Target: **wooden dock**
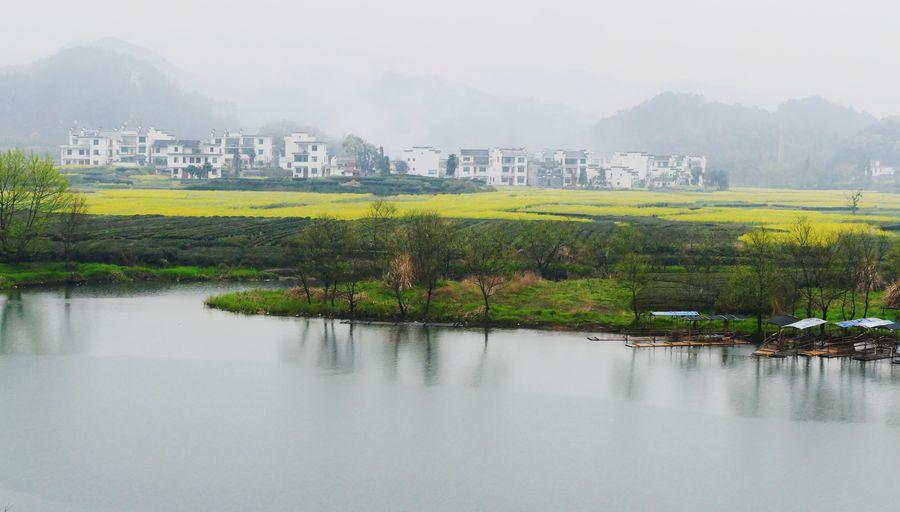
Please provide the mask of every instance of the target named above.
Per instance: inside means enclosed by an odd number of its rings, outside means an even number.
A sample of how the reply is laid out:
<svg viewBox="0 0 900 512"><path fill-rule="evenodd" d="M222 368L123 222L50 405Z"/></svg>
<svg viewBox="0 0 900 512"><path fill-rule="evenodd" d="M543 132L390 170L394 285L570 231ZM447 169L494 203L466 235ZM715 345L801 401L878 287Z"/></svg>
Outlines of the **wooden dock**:
<svg viewBox="0 0 900 512"><path fill-rule="evenodd" d="M744 345L751 342L738 338L724 338L726 339L704 340L682 341L637 342L625 343L628 348L667 348L690 347L704 347L725 346Z"/></svg>
<svg viewBox="0 0 900 512"><path fill-rule="evenodd" d="M772 347L766 347L764 346L757 350L751 354L758 357L775 358L783 358L788 355Z"/></svg>
<svg viewBox="0 0 900 512"><path fill-rule="evenodd" d="M852 356L853 360L865 362L868 361L874 361L886 359L890 359L892 357L891 354L881 353L875 353L871 354L863 354Z"/></svg>

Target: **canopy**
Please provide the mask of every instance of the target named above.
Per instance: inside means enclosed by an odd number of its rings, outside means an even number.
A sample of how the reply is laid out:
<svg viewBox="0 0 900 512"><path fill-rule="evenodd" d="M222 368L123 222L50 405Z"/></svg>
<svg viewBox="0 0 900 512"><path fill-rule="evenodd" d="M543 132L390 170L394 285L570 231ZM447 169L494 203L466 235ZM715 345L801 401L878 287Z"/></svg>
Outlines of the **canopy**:
<svg viewBox="0 0 900 512"><path fill-rule="evenodd" d="M820 325L827 323L828 322L819 318L806 318L790 324L786 325L782 327L790 327L802 330Z"/></svg>
<svg viewBox="0 0 900 512"><path fill-rule="evenodd" d="M730 321L745 320L749 318L743 315L725 314L718 314L716 315L702 315L696 318L699 320L717 320Z"/></svg>
<svg viewBox="0 0 900 512"><path fill-rule="evenodd" d="M867 328L875 328L889 325L893 323L893 321L876 318L868 318L858 324L860 327Z"/></svg>
<svg viewBox="0 0 900 512"><path fill-rule="evenodd" d="M767 319L767 323L779 326L780 327L784 327L799 320L798 318L791 316L774 316Z"/></svg>
<svg viewBox="0 0 900 512"><path fill-rule="evenodd" d="M699 317L700 313L696 311L655 311L651 312L651 316L666 317Z"/></svg>
<svg viewBox="0 0 900 512"><path fill-rule="evenodd" d="M896 323L893 323L885 325L879 327L889 329L891 330L900 331L900 324Z"/></svg>

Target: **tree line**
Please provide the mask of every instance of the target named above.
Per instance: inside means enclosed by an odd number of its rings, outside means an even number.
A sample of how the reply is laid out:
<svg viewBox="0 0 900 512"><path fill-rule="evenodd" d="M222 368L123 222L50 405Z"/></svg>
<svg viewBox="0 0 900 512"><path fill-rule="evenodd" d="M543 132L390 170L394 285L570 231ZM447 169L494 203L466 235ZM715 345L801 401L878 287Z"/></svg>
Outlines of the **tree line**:
<svg viewBox="0 0 900 512"><path fill-rule="evenodd" d="M652 286L662 275L681 275L682 294L655 298L676 309L685 306L678 302L688 294L711 310L755 315L760 331L766 315L798 311L824 317L837 310L845 318L867 315L873 307L872 294L900 276L900 244L891 245L887 237L868 229L827 234L816 230L806 219L800 219L785 233L760 228L747 233L737 242L700 230L679 238L678 246L659 253L658 231L635 225L612 225L606 230L587 230L583 223L567 221L482 222L473 224L444 218L434 212L413 211L401 215L392 203L376 200L362 220L343 221L327 216L311 220L292 241L301 286L307 302L345 300L352 315L360 302L360 281L377 279L395 300L399 317L428 316L441 280L468 280L480 291L485 322L489 319L492 299L517 272L532 271L552 280L589 276L612 277L626 290L635 323L639 323L657 291Z"/></svg>

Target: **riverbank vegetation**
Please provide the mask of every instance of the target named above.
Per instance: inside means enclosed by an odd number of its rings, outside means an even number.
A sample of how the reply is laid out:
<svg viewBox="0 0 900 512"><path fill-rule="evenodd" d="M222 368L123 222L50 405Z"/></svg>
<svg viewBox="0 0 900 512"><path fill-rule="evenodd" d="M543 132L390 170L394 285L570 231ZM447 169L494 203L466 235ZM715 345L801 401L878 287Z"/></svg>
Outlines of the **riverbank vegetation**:
<svg viewBox="0 0 900 512"><path fill-rule="evenodd" d="M870 227L838 232L816 227L806 219L797 219L787 232L776 236L769 228L749 229L739 240L714 231L672 232L647 226L607 224L600 230L595 224L553 221L458 223L431 212L399 213L393 203L375 202L365 217L352 223L326 216L310 220L292 240L300 286L290 291L245 293L209 299L210 306L234 311L295 315L321 315L377 319L580 328L644 323L651 309L689 309L712 313L752 314L759 330L765 316L776 312L844 319L867 314L879 308L878 298L886 283L900 279L900 246Z"/></svg>
<svg viewBox="0 0 900 512"><path fill-rule="evenodd" d="M221 280L226 281L271 279L275 277L270 273L251 268L198 267L194 266L175 266L162 268L143 266L132 266L97 263L30 262L32 263L0 264L0 289L21 287L71 284L132 282L147 281L172 281L185 282Z"/></svg>

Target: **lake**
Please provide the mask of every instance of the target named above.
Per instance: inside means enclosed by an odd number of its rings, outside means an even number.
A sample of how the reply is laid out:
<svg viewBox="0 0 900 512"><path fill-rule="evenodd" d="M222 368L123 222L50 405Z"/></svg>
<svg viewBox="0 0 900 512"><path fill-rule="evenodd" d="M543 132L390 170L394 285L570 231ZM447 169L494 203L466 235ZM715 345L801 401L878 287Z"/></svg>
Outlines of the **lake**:
<svg viewBox="0 0 900 512"><path fill-rule="evenodd" d="M756 359L750 346L690 349L627 349L621 341L591 342L583 334L518 330L470 330L409 325L351 325L331 320L240 316L203 307L204 297L246 285L122 285L17 291L0 294L0 510L11 504L11 511L234 511L365 510L369 511L570 510L893 510L900 457L900 365L842 360Z"/></svg>

